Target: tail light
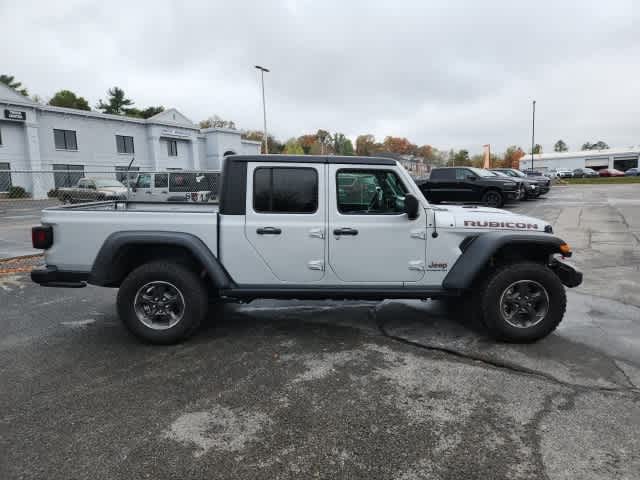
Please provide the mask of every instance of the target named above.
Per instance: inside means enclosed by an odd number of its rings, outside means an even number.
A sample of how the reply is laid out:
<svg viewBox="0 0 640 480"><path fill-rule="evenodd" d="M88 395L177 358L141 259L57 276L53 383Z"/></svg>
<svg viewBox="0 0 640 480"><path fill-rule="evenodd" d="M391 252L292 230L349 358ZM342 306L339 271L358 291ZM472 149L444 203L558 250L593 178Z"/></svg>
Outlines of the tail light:
<svg viewBox="0 0 640 480"><path fill-rule="evenodd" d="M51 226L37 226L32 228L32 244L34 248L39 249L46 249L50 247L53 243L53 230Z"/></svg>

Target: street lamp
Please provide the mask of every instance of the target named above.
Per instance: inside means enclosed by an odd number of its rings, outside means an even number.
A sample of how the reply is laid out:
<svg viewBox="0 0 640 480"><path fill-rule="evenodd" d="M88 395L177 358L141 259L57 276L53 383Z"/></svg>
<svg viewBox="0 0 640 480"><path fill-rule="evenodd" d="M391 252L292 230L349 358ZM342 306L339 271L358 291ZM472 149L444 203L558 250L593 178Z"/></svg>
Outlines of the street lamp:
<svg viewBox="0 0 640 480"><path fill-rule="evenodd" d="M263 110L264 132L264 136L265 154L268 154L268 140L267 132L266 109L265 95L264 84L264 73L271 71L264 67L255 64L255 68L261 71L262 94L263 106Z"/></svg>
<svg viewBox="0 0 640 480"><path fill-rule="evenodd" d="M536 102L534 99L532 105L533 106L532 111L532 137L531 158L531 170L534 170L534 159L535 137L535 108Z"/></svg>

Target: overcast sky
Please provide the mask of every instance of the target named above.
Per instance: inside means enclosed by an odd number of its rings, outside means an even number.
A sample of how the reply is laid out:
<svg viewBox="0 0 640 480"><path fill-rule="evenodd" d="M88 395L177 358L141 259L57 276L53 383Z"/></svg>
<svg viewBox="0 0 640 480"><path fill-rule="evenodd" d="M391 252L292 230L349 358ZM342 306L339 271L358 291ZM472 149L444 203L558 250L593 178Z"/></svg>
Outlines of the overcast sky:
<svg viewBox="0 0 640 480"><path fill-rule="evenodd" d="M48 100L56 90L67 88L87 98L93 107L112 85L120 85L139 107L160 104L178 109L196 122L213 114L235 121L240 129L262 129L262 112L256 63L271 68L266 80L268 127L281 140L320 128L343 132L350 137L372 132L380 141L385 135L404 136L418 144L430 144L441 149L466 148L475 154L488 142L496 152L513 143L530 149L531 101L536 99L536 139L548 153L558 138L564 139L573 150L586 141L604 140L611 146L625 147L640 144L640 6L631 0L521 1L349 0L103 1L5 1L0 1L1 36L0 73L14 74L30 91Z"/></svg>

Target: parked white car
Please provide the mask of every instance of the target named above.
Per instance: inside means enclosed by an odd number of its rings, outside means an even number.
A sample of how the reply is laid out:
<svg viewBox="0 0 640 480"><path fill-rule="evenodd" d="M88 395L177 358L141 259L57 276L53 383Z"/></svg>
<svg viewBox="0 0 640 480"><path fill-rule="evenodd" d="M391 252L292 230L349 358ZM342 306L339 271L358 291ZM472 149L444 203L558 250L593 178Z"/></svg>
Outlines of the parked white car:
<svg viewBox="0 0 640 480"><path fill-rule="evenodd" d="M157 202L161 201L180 202L208 202L217 198L219 173L215 172L180 171L174 171L142 173L138 173L131 185L130 200Z"/></svg>

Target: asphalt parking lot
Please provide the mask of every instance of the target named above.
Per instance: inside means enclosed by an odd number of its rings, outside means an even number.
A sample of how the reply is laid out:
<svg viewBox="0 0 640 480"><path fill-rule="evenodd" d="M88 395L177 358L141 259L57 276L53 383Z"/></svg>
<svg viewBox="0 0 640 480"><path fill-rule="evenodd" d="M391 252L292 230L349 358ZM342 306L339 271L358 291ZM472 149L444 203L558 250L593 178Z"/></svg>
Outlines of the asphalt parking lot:
<svg viewBox="0 0 640 480"><path fill-rule="evenodd" d="M640 475L640 190L635 185L556 187L546 199L524 202L510 208L551 221L557 233L577 250L573 260L585 273L584 285L569 292L567 315L556 333L533 345L500 345L465 326L464 318L455 318L437 302L257 302L241 306L227 305L224 319L212 319L191 341L170 348L141 345L121 328L115 312L115 291L93 287L82 289L46 289L31 284L26 275L0 276L0 477L61 479L202 478L525 479L633 479Z"/></svg>

